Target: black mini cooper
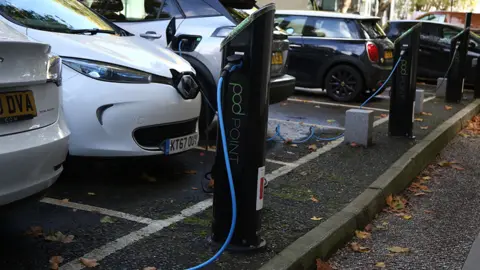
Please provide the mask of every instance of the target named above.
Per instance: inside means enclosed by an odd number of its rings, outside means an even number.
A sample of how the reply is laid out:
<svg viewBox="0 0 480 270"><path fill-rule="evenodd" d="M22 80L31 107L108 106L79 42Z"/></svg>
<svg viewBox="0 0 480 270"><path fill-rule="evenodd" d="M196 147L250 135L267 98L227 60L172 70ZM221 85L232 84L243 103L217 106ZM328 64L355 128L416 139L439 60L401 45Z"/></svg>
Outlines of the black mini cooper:
<svg viewBox="0 0 480 270"><path fill-rule="evenodd" d="M290 48L289 55L288 73L296 78L296 86L307 88L320 88L326 90L328 96L337 101L351 101L370 96L373 92L381 86L391 71L393 64L393 53L394 45L386 36L379 24L380 18L320 11L294 11L278 10L276 14L275 24L289 33Z"/></svg>

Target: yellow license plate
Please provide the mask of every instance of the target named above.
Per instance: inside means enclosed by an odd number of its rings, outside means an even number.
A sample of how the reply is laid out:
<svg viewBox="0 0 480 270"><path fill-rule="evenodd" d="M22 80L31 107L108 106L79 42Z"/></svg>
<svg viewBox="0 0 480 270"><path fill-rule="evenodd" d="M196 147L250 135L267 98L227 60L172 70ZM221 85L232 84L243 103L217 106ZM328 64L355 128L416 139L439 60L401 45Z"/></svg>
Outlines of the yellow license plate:
<svg viewBox="0 0 480 270"><path fill-rule="evenodd" d="M386 51L384 55L385 59L389 59L393 58L393 52L391 51Z"/></svg>
<svg viewBox="0 0 480 270"><path fill-rule="evenodd" d="M32 91L21 91L23 92L18 92L0 93L0 119L6 119L11 118L9 122L29 119L33 118L37 116L37 112L34 97Z"/></svg>
<svg viewBox="0 0 480 270"><path fill-rule="evenodd" d="M272 60L271 60L272 65L282 65L283 63L283 56L282 52L274 52L272 55Z"/></svg>

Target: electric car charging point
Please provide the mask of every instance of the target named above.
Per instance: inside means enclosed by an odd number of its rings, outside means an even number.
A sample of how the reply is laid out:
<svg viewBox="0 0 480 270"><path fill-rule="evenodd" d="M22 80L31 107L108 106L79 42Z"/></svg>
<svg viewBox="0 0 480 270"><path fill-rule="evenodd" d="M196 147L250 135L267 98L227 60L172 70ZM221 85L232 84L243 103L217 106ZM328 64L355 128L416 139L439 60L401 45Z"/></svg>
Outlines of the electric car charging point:
<svg viewBox="0 0 480 270"><path fill-rule="evenodd" d="M222 89L221 103L223 120L219 117L220 131L218 137L226 141L226 148L222 145L217 147L216 159L212 171L212 176L215 181L213 209L212 239L214 243L224 243L231 233L233 209L228 176L231 172L237 197L237 221L233 235L227 249L233 251L241 252L257 250L265 247L266 241L259 236L260 224L260 214L263 207L265 176L266 137L268 117L269 94L268 87L270 75L272 40L272 36L268 34L273 31L275 8L275 4L268 4L254 13L236 28L232 32L222 43L224 70L219 85ZM233 72L231 67L238 67L242 67Z"/></svg>
<svg viewBox="0 0 480 270"><path fill-rule="evenodd" d="M448 75L447 85L446 90L445 101L451 103L458 103L462 101L464 87L466 70L465 69L467 63L467 59L468 45L470 34L470 28L472 13L466 13L466 18L465 29L452 38L451 42L451 46L450 50L453 63L452 69Z"/></svg>
<svg viewBox="0 0 480 270"><path fill-rule="evenodd" d="M396 40L395 47L394 62L400 61L400 66L393 72L393 80L391 90L389 132L389 136L405 136L413 139L413 128L415 104L418 51L420 40L420 36L421 24L419 23L406 32Z"/></svg>

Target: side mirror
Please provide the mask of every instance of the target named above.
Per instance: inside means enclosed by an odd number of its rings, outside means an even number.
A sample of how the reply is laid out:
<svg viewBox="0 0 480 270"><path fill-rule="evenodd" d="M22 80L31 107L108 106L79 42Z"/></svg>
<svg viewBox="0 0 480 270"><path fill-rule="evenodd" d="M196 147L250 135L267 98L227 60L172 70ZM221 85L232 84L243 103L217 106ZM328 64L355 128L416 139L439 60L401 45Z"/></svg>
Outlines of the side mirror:
<svg viewBox="0 0 480 270"><path fill-rule="evenodd" d="M289 28L287 29L286 30L287 34L292 35L294 33L294 29L293 28Z"/></svg>
<svg viewBox="0 0 480 270"><path fill-rule="evenodd" d="M166 29L166 38L167 46L169 46L175 37L176 31L176 20L174 16L170 21Z"/></svg>
<svg viewBox="0 0 480 270"><path fill-rule="evenodd" d="M475 48L477 46L474 42L470 41L468 45L468 48L471 49Z"/></svg>

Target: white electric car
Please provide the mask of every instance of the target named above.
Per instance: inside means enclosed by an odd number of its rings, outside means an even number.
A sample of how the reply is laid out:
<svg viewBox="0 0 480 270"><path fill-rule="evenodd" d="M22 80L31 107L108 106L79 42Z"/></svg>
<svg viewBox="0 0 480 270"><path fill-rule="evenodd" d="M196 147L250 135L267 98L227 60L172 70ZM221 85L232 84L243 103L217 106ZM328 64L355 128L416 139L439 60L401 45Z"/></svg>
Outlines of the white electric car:
<svg viewBox="0 0 480 270"><path fill-rule="evenodd" d="M164 47L170 45L173 50L181 53L184 58L189 61L196 71L198 79L211 103L216 107L216 86L220 77L222 67L222 59L221 42L233 29L249 15L236 8L248 9L255 6L256 0L78 0L98 13L129 32L145 38ZM287 69L289 45L288 35L277 28L273 33L272 56L270 86L270 105L287 99L294 92L296 79L287 74ZM171 44L167 44L166 30L172 17L176 19L175 39ZM203 106L200 121L201 131L215 115L207 110L207 106Z"/></svg>
<svg viewBox="0 0 480 270"><path fill-rule="evenodd" d="M4 205L24 199L43 191L54 183L62 171L68 148L68 140L70 133L64 120L61 105L61 61L59 57L50 55L50 46L45 44L30 41L27 37L0 21L0 205Z"/></svg>
<svg viewBox="0 0 480 270"><path fill-rule="evenodd" d="M0 20L22 32L32 39L50 44L53 52L63 59L63 106L68 126L72 132L69 148L69 154L80 156L141 156L180 153L198 145L198 117L200 112L201 98L193 69L189 63L174 53L143 38L135 36L100 17L76 0L0 0Z"/></svg>

